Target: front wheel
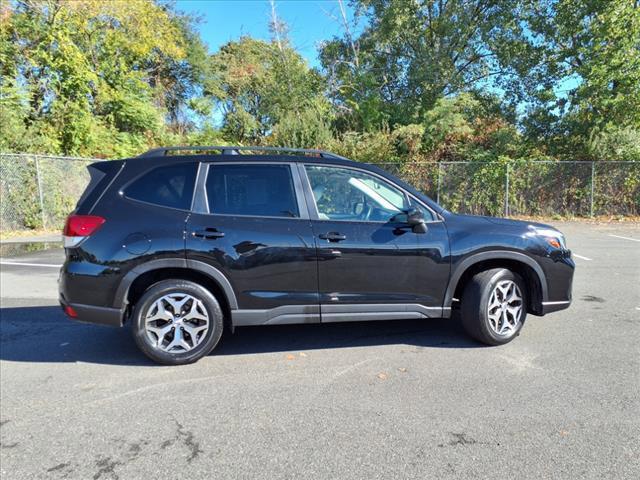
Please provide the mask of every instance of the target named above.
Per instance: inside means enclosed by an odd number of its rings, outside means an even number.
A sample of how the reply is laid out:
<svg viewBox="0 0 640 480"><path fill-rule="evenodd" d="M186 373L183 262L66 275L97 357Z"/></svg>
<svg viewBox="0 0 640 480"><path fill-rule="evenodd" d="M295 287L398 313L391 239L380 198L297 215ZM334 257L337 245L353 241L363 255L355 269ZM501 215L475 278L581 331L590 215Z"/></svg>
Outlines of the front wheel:
<svg viewBox="0 0 640 480"><path fill-rule="evenodd" d="M181 365L195 362L212 351L220 340L223 329L223 313L218 301L207 289L193 282L184 280L164 280L153 285L144 293L135 306L132 316L132 328L135 341L144 354L156 362L167 365Z"/></svg>
<svg viewBox="0 0 640 480"><path fill-rule="evenodd" d="M461 316L463 325L468 334L480 342L490 345L501 345L509 342L518 336L526 318L526 289L520 276L505 268L496 268L478 273L473 277L464 290L461 302Z"/></svg>

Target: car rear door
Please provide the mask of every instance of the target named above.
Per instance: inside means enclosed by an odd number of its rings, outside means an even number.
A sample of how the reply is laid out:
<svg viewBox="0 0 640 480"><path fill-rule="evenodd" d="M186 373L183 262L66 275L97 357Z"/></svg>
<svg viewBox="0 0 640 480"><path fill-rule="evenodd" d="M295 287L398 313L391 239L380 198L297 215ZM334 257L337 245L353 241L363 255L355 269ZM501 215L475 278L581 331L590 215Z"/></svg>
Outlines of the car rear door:
<svg viewBox="0 0 640 480"><path fill-rule="evenodd" d="M295 165L287 162L229 162L203 163L199 175L197 196L193 212L188 221L186 233L186 254L188 260L203 262L220 271L230 282L237 300L238 308L232 315L235 326L274 323L319 322L319 305L317 285L317 256L307 208L300 186L301 182Z"/></svg>
<svg viewBox="0 0 640 480"><path fill-rule="evenodd" d="M442 302L449 274L448 239L445 227L435 214L386 179L367 171L344 166L309 164L299 166L306 192L318 254L319 289L322 321L361 320L436 317L442 315ZM409 207L421 208L426 216L427 233L414 233L407 225L394 220Z"/></svg>

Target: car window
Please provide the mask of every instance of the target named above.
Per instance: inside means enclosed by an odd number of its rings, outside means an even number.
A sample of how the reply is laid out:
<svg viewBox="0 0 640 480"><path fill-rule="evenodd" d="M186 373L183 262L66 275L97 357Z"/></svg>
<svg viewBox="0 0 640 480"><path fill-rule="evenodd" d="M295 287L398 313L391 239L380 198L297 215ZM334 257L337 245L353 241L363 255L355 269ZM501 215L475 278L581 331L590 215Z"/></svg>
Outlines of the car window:
<svg viewBox="0 0 640 480"><path fill-rule="evenodd" d="M299 213L291 171L289 165L219 165L211 164L206 183L206 188L210 213L255 216L295 217L299 217Z"/></svg>
<svg viewBox="0 0 640 480"><path fill-rule="evenodd" d="M411 207L416 208L421 211L426 222L429 222L437 220L437 219L432 211L415 200L416 199L411 198L410 203Z"/></svg>
<svg viewBox="0 0 640 480"><path fill-rule="evenodd" d="M355 221L385 222L389 221L408 206L406 198L403 192L391 184L376 176L348 168L305 165L320 219Z"/></svg>
<svg viewBox="0 0 640 480"><path fill-rule="evenodd" d="M197 163L182 163L173 165L156 168L138 178L126 188L125 195L129 198L167 207L189 210L191 206L197 169Z"/></svg>

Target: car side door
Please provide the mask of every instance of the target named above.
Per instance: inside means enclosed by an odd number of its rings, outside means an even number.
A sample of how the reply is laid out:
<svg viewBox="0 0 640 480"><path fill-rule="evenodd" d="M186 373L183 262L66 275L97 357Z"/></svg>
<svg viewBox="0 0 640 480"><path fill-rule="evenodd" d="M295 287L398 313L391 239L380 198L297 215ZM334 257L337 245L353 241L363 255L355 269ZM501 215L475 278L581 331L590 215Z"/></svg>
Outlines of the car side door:
<svg viewBox="0 0 640 480"><path fill-rule="evenodd" d="M298 171L292 163L215 162L202 164L194 210L187 223L186 246L187 261L202 262L219 271L230 283L237 301L237 308L232 313L233 325L251 325L277 323L300 323L319 322L319 303L317 285L317 255L308 213L301 189Z"/></svg>
<svg viewBox="0 0 640 480"><path fill-rule="evenodd" d="M299 167L304 181L312 225L318 252L318 274L322 321L358 320L435 317L442 315L442 302L449 274L448 239L445 225L432 211L385 178L368 171L346 166L307 163ZM426 233L417 233L408 226L406 213L411 207L420 209L425 216Z"/></svg>

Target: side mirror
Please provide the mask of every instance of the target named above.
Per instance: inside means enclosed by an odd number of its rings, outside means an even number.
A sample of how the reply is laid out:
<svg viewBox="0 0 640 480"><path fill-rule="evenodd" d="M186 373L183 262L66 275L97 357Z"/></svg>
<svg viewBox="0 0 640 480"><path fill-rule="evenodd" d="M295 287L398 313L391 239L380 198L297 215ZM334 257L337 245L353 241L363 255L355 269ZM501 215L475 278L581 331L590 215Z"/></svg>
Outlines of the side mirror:
<svg viewBox="0 0 640 480"><path fill-rule="evenodd" d="M407 223L411 228L413 233L426 233L428 229L425 221L423 213L418 209L412 208L406 211L407 219Z"/></svg>

